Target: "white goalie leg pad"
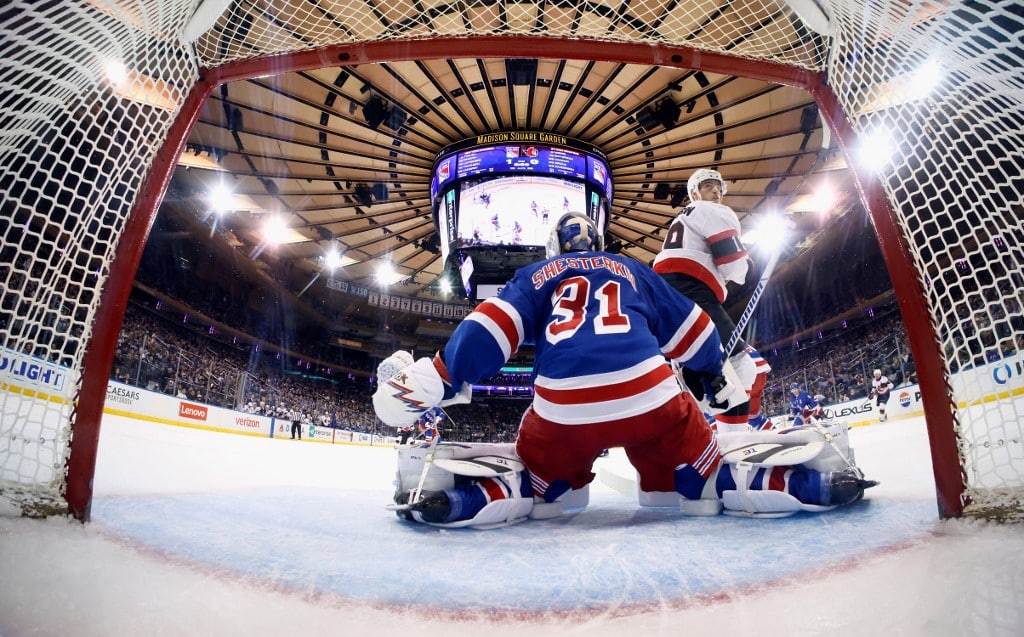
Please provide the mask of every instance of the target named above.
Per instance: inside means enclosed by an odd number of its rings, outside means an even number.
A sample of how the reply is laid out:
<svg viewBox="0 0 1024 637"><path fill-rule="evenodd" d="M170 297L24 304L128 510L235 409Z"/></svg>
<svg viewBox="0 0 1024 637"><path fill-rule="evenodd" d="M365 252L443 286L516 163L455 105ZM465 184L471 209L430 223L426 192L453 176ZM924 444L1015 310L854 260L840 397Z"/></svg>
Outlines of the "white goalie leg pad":
<svg viewBox="0 0 1024 637"><path fill-rule="evenodd" d="M528 519L545 519L561 516L565 509L581 508L589 505L589 485L567 492L554 502L549 503L529 497L523 497L520 492L521 482L525 476L525 468L515 451L515 443L441 443L434 448L432 461L424 482L424 490L454 489L455 475L474 478L499 477L507 483L511 497L490 502L472 519L446 523L425 523L435 527L488 529L518 523ZM398 446L399 469L395 485L401 492L410 492L417 487L431 448L425 444L409 447ZM419 512L412 512L413 519L423 522Z"/></svg>
<svg viewBox="0 0 1024 637"><path fill-rule="evenodd" d="M723 505L717 497L703 498L695 500L691 500L674 491L670 492L649 492L640 490L638 494L638 501L640 506L654 508L667 508L678 509L683 515L701 517L713 517L722 512Z"/></svg>
<svg viewBox="0 0 1024 637"><path fill-rule="evenodd" d="M433 526L443 528L464 528L468 527L485 530L519 523L529 518L534 505L532 498L523 498L519 498L494 501L488 504L471 519L445 523L424 523ZM422 523L419 512L413 512L413 518Z"/></svg>
<svg viewBox="0 0 1024 637"><path fill-rule="evenodd" d="M520 493L520 487L524 474L523 470L505 472L498 476L506 485L509 491L509 497L489 502L472 519L443 523L425 523L431 526L446 528L462 528L469 527L483 530L516 524L525 520L529 517L534 507L534 499L530 497L523 497ZM414 512L413 516L417 521L424 522L418 512Z"/></svg>
<svg viewBox="0 0 1024 637"><path fill-rule="evenodd" d="M534 506L529 519L548 519L560 516L568 509L580 509L588 506L590 485L588 484L579 489L571 489L552 502L546 502L540 498L534 498Z"/></svg>
<svg viewBox="0 0 1024 637"><path fill-rule="evenodd" d="M826 506L806 504L789 494L781 491L771 490L752 490L747 488L748 474L756 465L742 462L735 465L736 472L735 481L738 489L722 492L722 501L725 514L742 517L775 518L786 517L801 511L810 512L821 512L831 510L835 506Z"/></svg>
<svg viewBox="0 0 1024 637"><path fill-rule="evenodd" d="M637 496L639 505L643 507L670 508L678 509L683 515L702 517L708 517L717 516L722 510L722 505L717 496L715 486L721 465L707 478L700 499L689 499L677 492L645 491L639 485L639 475L637 476L636 487Z"/></svg>
<svg viewBox="0 0 1024 637"><path fill-rule="evenodd" d="M766 491L736 490L722 492L722 502L725 508L722 512L726 515L741 517L772 518L788 517L800 511L809 512L821 512L831 510L835 506L827 506L813 505L802 503L791 495L780 491Z"/></svg>
<svg viewBox="0 0 1024 637"><path fill-rule="evenodd" d="M717 434L721 453L726 463L749 462L756 465L771 466L802 464L808 468L820 471L837 471L854 467L852 450L849 445L848 427L845 421L834 420L778 430L734 432L721 432Z"/></svg>
<svg viewBox="0 0 1024 637"><path fill-rule="evenodd" d="M813 420L811 426L816 429L826 444L822 452L811 461L804 464L809 468L823 472L832 471L841 471L848 468L857 469L854 452L850 445L848 424L845 420L831 419L827 420Z"/></svg>
<svg viewBox="0 0 1024 637"><path fill-rule="evenodd" d="M393 483L396 488L396 493L407 494L416 489L422 477L423 481L423 490L442 490L454 487L454 475L432 466L427 468L424 476L424 470L428 460L432 463L435 458L446 457L451 457L452 449L444 443L432 446L420 443L420 444L398 446L396 477Z"/></svg>
<svg viewBox="0 0 1024 637"><path fill-rule="evenodd" d="M518 461L513 443L443 443L434 446L432 452L430 446L422 443L397 447L397 471L394 485L400 493L407 493L416 488L422 474L428 455L432 455L431 461L450 459L458 460L489 456L498 456ZM425 491L449 489L454 487L454 474L435 464L427 473L423 488Z"/></svg>

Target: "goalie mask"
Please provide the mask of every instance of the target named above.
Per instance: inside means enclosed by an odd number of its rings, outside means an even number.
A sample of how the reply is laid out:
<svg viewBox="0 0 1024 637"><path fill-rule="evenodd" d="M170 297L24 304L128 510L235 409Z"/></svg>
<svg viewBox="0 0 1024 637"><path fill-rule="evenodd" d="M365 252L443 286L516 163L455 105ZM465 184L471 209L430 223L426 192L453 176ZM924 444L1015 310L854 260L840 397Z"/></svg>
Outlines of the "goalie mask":
<svg viewBox="0 0 1024 637"><path fill-rule="evenodd" d="M560 217L552 228L546 248L546 257L550 258L569 252L599 251L603 250L603 241L594 222L584 214L579 212L569 212Z"/></svg>
<svg viewBox="0 0 1024 637"><path fill-rule="evenodd" d="M708 180L715 180L719 182L722 197L724 197L727 191L726 183L719 172L711 169L699 169L690 176L687 182L687 191L692 201L697 201L701 199L699 192L699 188L702 183Z"/></svg>

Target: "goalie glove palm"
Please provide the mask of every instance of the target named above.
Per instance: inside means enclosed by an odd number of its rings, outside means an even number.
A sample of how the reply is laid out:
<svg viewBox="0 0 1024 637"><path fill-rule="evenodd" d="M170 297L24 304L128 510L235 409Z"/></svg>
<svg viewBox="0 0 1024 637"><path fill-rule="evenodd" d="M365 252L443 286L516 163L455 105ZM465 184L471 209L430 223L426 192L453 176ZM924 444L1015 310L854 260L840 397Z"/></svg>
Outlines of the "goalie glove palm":
<svg viewBox="0 0 1024 637"><path fill-rule="evenodd" d="M471 394L471 387L464 384L453 397L445 399L446 388L451 395L451 389L445 378L447 374L442 361L437 357L433 359L424 357L402 368L386 380L378 379L378 387L373 396L374 411L379 419L389 426L400 427L412 424L427 410L438 405L443 406L470 402Z"/></svg>

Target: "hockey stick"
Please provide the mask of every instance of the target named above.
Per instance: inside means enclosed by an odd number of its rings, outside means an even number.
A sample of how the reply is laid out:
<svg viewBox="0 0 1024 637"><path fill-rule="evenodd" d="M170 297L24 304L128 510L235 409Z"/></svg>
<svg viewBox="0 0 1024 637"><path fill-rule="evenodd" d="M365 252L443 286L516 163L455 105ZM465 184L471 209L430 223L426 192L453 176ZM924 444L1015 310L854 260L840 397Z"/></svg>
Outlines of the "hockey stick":
<svg viewBox="0 0 1024 637"><path fill-rule="evenodd" d="M752 315L756 307L770 277L777 263L781 250L780 248L776 248L773 252L765 268L762 273L747 305L736 324L727 344L724 349L726 356L730 355Z"/></svg>
<svg viewBox="0 0 1024 637"><path fill-rule="evenodd" d="M385 505L385 509L396 511L409 511L420 499L423 486L434 460L434 453L441 438L440 426L435 431L434 436L429 445L426 453L424 457L424 464L416 487L409 494L408 501L404 504L393 504ZM450 416L442 408L441 411L445 417L451 420Z"/></svg>
<svg viewBox="0 0 1024 637"><path fill-rule="evenodd" d="M424 466L419 479L418 485L410 494L409 500L410 506L415 504L419 501L424 483L428 473L433 463L435 450L441 439L441 430L438 425L434 431L434 435L429 446L424 458ZM437 407L448 421L452 420L444 409L439 406Z"/></svg>

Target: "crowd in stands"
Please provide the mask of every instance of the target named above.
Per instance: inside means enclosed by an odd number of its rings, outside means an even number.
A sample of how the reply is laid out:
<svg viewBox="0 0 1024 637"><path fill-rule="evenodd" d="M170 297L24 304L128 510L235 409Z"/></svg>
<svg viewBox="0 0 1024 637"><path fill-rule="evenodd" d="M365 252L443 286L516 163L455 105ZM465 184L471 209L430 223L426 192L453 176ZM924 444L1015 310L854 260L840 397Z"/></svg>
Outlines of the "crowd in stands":
<svg viewBox="0 0 1024 637"><path fill-rule="evenodd" d="M375 386L372 374L346 373L325 375L313 365L251 344L225 342L212 336L209 331L156 309L151 302L134 302L128 308L118 343L112 376L121 382L206 403L281 418L360 432L395 433L375 419L370 399ZM817 341L762 352L773 367L764 399L766 412L773 415L786 412L789 384L795 382L812 394L823 394L829 404L867 396L872 370L879 367L897 386L915 382L914 368L900 314L893 312L864 326ZM530 394L511 399L479 392L471 404L448 407L443 433L445 439L478 442L512 442ZM495 376L489 383L529 384L529 376L508 373Z"/></svg>
<svg viewBox="0 0 1024 637"><path fill-rule="evenodd" d="M395 433L375 419L370 398L375 388L371 374L343 373L330 378L302 371L303 361L289 361L290 357L271 352L261 353L257 346L233 344L212 337L208 331L178 320L177 314L163 313L148 298L146 303L132 302L126 312L112 367L112 378L120 382L196 401L251 413L358 432L390 435ZM526 401L484 399L448 408L444 436L449 439L482 442L509 442L513 440Z"/></svg>
<svg viewBox="0 0 1024 637"><path fill-rule="evenodd" d="M208 252L199 246L160 247L150 242L137 274L140 285L200 316L226 324L244 338L225 342L222 334L206 333L187 322L169 320L153 309L152 298L144 298L127 315L114 371L119 380L188 398L257 413L361 431L380 430L370 405L377 357L333 346L325 324L352 331L351 339L371 341L398 349L401 337L385 317L346 310L347 315L315 307L325 318L319 324L300 312L292 299L267 287L255 285L237 263L230 272L210 265ZM848 330L834 331L799 343L791 341L760 353L774 366L764 400L769 415L786 411L789 384L795 382L832 403L867 396L872 369L880 368L898 385L913 381L913 365L899 313L893 306ZM511 441L531 392L478 390L472 404L448 408L450 436L471 441ZM503 373L481 384L502 387L529 386L530 378L518 373ZM761 322L784 340L797 327L780 316ZM444 342L417 343L417 356ZM813 323L822 308L814 306L802 318ZM509 367L529 367L531 358L527 356ZM885 286L886 277L865 277ZM876 258L857 261L881 265ZM338 368L352 370L339 375Z"/></svg>
<svg viewBox="0 0 1024 637"><path fill-rule="evenodd" d="M822 395L827 405L868 397L873 369L879 369L897 386L916 382L916 373L905 328L898 312L892 312L858 328L832 335L827 339L816 339L778 351L761 352L773 367L763 397L764 410L771 415L782 414L788 410L790 384L795 383L812 395Z"/></svg>
<svg viewBox="0 0 1024 637"><path fill-rule="evenodd" d="M126 315L113 375L121 381L199 401L274 416L364 432L382 430L370 406L377 355L336 346L324 324L350 330L353 340L363 339L393 351L409 336L395 332L393 323L373 313L329 313L323 307L320 323L301 314L288 296L252 284L241 271L222 272L204 263L203 250L161 249L148 246L136 279L145 290ZM812 286L805 299L780 285L776 302L767 303L754 344L773 367L764 396L764 410L771 416L787 411L789 384L796 383L831 404L867 397L872 371L878 368L898 386L917 381L906 332L891 293L882 302L888 282L879 258L853 259L873 266L883 274L857 277L876 283L864 290L838 286L849 294L822 294L822 286ZM512 441L531 392L492 390L477 391L472 404L448 408L450 436L469 441ZM199 321L193 324L161 315L153 293L195 314L224 324L237 335L231 341ZM1019 308L1013 305L991 314L991 340L1006 351L1004 334L1019 334L1022 329ZM982 338L971 338L950 361L954 369L964 362L975 364L999 355L980 351L990 344ZM519 373L502 373L481 384L502 387L530 386L530 378ZM973 304L955 308L970 325L959 332L969 336L987 325L976 317ZM443 345L443 339L413 336L418 356ZM850 298L865 311L849 323L831 318L850 311ZM507 366L530 367L532 358L528 352ZM798 301L818 299L809 305Z"/></svg>
<svg viewBox="0 0 1024 637"><path fill-rule="evenodd" d="M301 360L295 361L279 352L261 351L258 345L232 345L210 337L207 331L194 329L148 307L133 303L127 310L115 354L112 376L116 380L155 391L210 404L265 415L361 432L374 432L375 419L367 397L371 394L369 374L339 373L328 377L305 370Z"/></svg>

